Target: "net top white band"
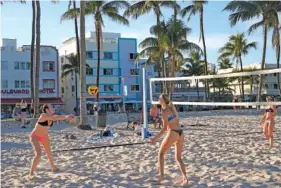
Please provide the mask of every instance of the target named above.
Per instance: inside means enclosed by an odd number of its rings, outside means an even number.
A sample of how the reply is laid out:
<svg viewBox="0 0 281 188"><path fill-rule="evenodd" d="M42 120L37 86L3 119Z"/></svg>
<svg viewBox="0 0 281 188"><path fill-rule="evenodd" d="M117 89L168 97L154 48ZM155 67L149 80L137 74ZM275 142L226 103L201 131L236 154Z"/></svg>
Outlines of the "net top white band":
<svg viewBox="0 0 281 188"><path fill-rule="evenodd" d="M150 78L150 82L157 81L174 81L187 80L204 79L222 78L229 77L249 76L256 75L264 74L268 74L281 73L281 68L277 69L263 70L249 72L245 72L231 73L225 73L216 75L212 75L196 76L181 77L177 77L159 78Z"/></svg>
<svg viewBox="0 0 281 188"><path fill-rule="evenodd" d="M230 102L179 102L173 101L173 104L176 105L184 105L201 106L264 106L273 105L277 106L280 105L281 107L281 102L236 102L238 103ZM159 102L157 101L151 101L152 104L159 104Z"/></svg>

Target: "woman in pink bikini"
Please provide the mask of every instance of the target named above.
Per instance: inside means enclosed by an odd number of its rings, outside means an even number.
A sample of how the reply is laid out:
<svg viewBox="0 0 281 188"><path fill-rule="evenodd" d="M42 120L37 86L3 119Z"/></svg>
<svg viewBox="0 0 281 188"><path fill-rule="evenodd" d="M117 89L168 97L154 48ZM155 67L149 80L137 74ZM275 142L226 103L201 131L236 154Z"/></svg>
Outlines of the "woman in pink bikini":
<svg viewBox="0 0 281 188"><path fill-rule="evenodd" d="M273 131L275 123L275 121L274 119L277 113L277 110L275 106L273 105L271 106L269 106L265 107L265 113L260 122L263 127L263 131L265 136L267 140L269 140L270 147L273 147ZM269 96L266 99L267 102L273 102L273 97Z"/></svg>
<svg viewBox="0 0 281 188"><path fill-rule="evenodd" d="M56 172L60 170L54 165L52 153L50 147L50 142L48 134L48 129L53 125L53 121L66 120L70 120L75 117L72 115L66 115L62 116L56 115L55 114L54 108L50 104L46 104L41 107L41 109L42 113L39 118L33 130L30 135L30 141L33 147L35 156L34 156L31 167L29 175L29 179L33 179L34 172L39 163L42 154L40 145L41 143L46 153L53 172Z"/></svg>

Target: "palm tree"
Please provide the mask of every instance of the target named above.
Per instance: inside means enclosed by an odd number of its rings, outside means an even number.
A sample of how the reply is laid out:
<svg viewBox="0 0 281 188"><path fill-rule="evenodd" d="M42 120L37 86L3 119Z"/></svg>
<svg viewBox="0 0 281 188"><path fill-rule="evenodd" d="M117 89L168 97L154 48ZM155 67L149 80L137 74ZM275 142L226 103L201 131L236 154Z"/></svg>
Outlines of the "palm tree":
<svg viewBox="0 0 281 188"><path fill-rule="evenodd" d="M249 76L246 76L245 79L245 83L250 85L250 95L253 95L253 89L254 85L257 85L259 81L259 75L253 75ZM247 68L243 70L245 71L243 72L248 72L257 71L257 69L255 68Z"/></svg>
<svg viewBox="0 0 281 188"><path fill-rule="evenodd" d="M86 90L86 63L85 59L86 53L85 34L85 1L80 1L80 46L80 50L81 54L80 59L80 102L80 123L78 126L78 128L83 129L91 129L91 128L88 124L87 119L86 100L85 92Z"/></svg>
<svg viewBox="0 0 281 188"><path fill-rule="evenodd" d="M178 10L181 8L180 7L177 3L177 2L169 0L170 1L158 1L146 0L142 0L132 5L124 12L124 16L129 17L136 19L142 15L148 14L149 12L153 11L154 14L156 18L156 26L159 26L161 22L160 18L162 15L161 9L162 7L169 8L173 8L174 10ZM164 60L164 53L159 51L158 56L154 55L155 62L159 62L160 66L162 70L163 77L166 77L166 64ZM156 36L157 40L160 40L160 33L157 33ZM163 88L161 88L162 92L164 92ZM160 74L159 72L159 76L160 78ZM157 42L160 43L160 41Z"/></svg>
<svg viewBox="0 0 281 188"><path fill-rule="evenodd" d="M151 34L156 35L154 36L159 36L159 39L155 37L149 37L143 40L138 46L143 49L139 54L139 56L146 56L152 59L158 59L161 54L166 55L168 60L168 64L170 67L171 76L174 77L175 71L175 66L180 64L184 58L182 54L184 51L188 52L192 50L200 51L201 50L199 46L193 43L188 41L186 38L191 29L187 27L183 24L181 20L174 20L172 17L166 24L163 20L159 25L152 26L150 30ZM170 89L171 98L173 94L172 89ZM173 84L169 87L173 88ZM166 85L165 89L168 87Z"/></svg>
<svg viewBox="0 0 281 188"><path fill-rule="evenodd" d="M103 17L103 16L107 16L111 20L115 22L120 23L124 25L129 25L129 21L124 17L119 14L119 11L123 8L127 8L129 7L129 3L125 1L87 1L85 7L85 15L92 15L94 18L95 27L96 33L97 49L98 53L97 64L97 72L96 83L99 88L100 66L100 54L101 48L103 45L102 26L104 26ZM73 19L74 17L79 15L79 13L77 9L70 9L62 15L62 19ZM97 102L99 102L99 93L97 93L96 98Z"/></svg>
<svg viewBox="0 0 281 188"><path fill-rule="evenodd" d="M79 40L78 25L77 16L78 15L74 14L74 22L75 34L76 42L77 60L80 61L80 47L79 42L80 44ZM76 91L75 95L76 93L76 109L78 109L78 101L77 96L78 98L77 89L77 76L76 74L80 72L79 70L73 72L75 72L75 78ZM69 0L68 9L69 11L71 7L71 5L73 5L73 9L76 10L76 1L74 0L73 1ZM64 17L61 17L61 22L64 21ZM75 65L80 66L80 63L78 61L78 63Z"/></svg>
<svg viewBox="0 0 281 188"><path fill-rule="evenodd" d="M39 80L40 62L40 26L41 14L40 1L37 0L36 3L36 54L35 71L35 83L34 88L35 92L34 99L35 97L34 104L35 110L34 108L35 113L35 117L37 117L39 113Z"/></svg>
<svg viewBox="0 0 281 188"><path fill-rule="evenodd" d="M79 39L78 26L77 15L75 14L73 14L74 21L75 33L76 40L76 44L77 58L79 62L80 60L80 50ZM73 6L73 10L76 10L76 1L74 0L73 1L69 0L68 9L69 11L72 4ZM65 19L62 15L61 18L61 22L65 20ZM76 104L76 108L78 105L79 104Z"/></svg>
<svg viewBox="0 0 281 188"><path fill-rule="evenodd" d="M256 42L252 42L248 43L246 38L245 37L244 33L236 34L238 35L233 35L229 37L229 42L226 43L223 47L219 49L219 52L222 53L219 57L219 59L227 57L231 57L236 60L236 65L240 64L240 71L243 72L243 66L242 59L242 55L246 56L251 48L257 49L256 48L257 44ZM242 95L243 100L244 98L244 88L243 77L241 77Z"/></svg>
<svg viewBox="0 0 281 188"><path fill-rule="evenodd" d="M204 8L203 8L206 3L207 5L207 1L203 0L198 0L200 1L192 1L192 5L190 5L182 9L181 13L183 18L184 17L189 13L188 20L189 22L191 18L191 17L197 13L199 13L200 21L200 33L199 42L201 39L202 36L203 48L204 55L205 69L205 75L209 74L208 73L208 66L207 53L205 41L204 31L204 27L203 16ZM208 80L205 85L206 98L208 98L209 88Z"/></svg>
<svg viewBox="0 0 281 188"><path fill-rule="evenodd" d="M199 76L204 74L204 60L201 60L201 54L198 52L193 52L195 51L191 52L190 57L185 59L187 63L184 66L183 71L182 71L185 76ZM195 80L197 91L198 99L199 101L199 79Z"/></svg>
<svg viewBox="0 0 281 188"><path fill-rule="evenodd" d="M63 64L62 67L62 71L61 78L66 77L72 73L73 74L74 72L75 80L75 91L76 105L76 109L78 109L78 91L77 86L78 88L77 79L77 74L81 73L80 72L80 62L78 58L78 54L75 55L73 54L68 55L70 56L66 56L67 61L68 59L69 64ZM87 73L87 69L91 69L91 68L87 63L86 66L86 71Z"/></svg>
<svg viewBox="0 0 281 188"><path fill-rule="evenodd" d="M263 20L259 21L251 26L250 27L248 31L250 35L253 31L254 31L261 27L263 28L263 50L261 64L261 68L263 71L265 64L266 53L267 39L267 35L270 24L274 18L274 14L278 11L280 11L280 2L278 1L232 1L227 4L227 6L222 10L227 10L233 12L229 17L230 25L233 26L237 24L238 22L243 21L248 21L252 19L261 17L262 19ZM263 75L260 76L259 87L257 102L261 100L261 93L262 87Z"/></svg>
<svg viewBox="0 0 281 188"><path fill-rule="evenodd" d="M218 65L219 63L219 68L221 69L225 69L232 68L232 64L229 58L223 58L219 60Z"/></svg>
<svg viewBox="0 0 281 188"><path fill-rule="evenodd" d="M36 5L35 1L32 1L32 34L31 45L30 62L30 83L31 93L31 97L32 101L35 101L34 96L34 53L35 37L35 29L36 13ZM34 117L35 113L35 112L30 116ZM31 108L35 109L35 108L33 105ZM34 105L34 103L31 104Z"/></svg>

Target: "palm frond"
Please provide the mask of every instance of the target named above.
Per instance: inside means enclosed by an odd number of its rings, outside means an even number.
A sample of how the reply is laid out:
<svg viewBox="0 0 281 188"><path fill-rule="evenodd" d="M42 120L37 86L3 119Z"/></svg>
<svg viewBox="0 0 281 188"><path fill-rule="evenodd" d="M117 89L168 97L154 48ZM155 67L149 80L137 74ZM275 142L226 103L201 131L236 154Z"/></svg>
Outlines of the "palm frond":
<svg viewBox="0 0 281 188"><path fill-rule="evenodd" d="M249 35L254 31L258 29L258 28L263 26L264 24L264 20L261 21L254 24L249 27L248 32Z"/></svg>
<svg viewBox="0 0 281 188"><path fill-rule="evenodd" d="M80 14L80 9L78 8L74 9L70 9L65 12L61 17L61 22L65 20L67 20L74 19L74 18L79 16Z"/></svg>
<svg viewBox="0 0 281 188"><path fill-rule="evenodd" d="M106 15L113 21L117 23L121 23L121 24L129 26L127 25L129 25L129 21L124 17L118 14L119 13L107 12Z"/></svg>
<svg viewBox="0 0 281 188"><path fill-rule="evenodd" d="M63 71L61 75L61 78L63 78L69 75L70 74L72 73L70 72L74 72L74 69L69 69L64 71Z"/></svg>
<svg viewBox="0 0 281 188"><path fill-rule="evenodd" d="M141 48L145 48L151 46L153 47L158 46L158 40L156 38L152 37L149 37L145 39L139 44L140 49Z"/></svg>

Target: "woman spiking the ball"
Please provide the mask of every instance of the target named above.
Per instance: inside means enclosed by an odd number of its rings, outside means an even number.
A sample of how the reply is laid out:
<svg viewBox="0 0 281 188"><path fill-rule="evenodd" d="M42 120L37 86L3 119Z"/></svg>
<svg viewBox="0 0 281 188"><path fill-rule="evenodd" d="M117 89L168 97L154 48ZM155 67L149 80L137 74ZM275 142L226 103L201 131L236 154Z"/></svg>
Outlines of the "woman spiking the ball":
<svg viewBox="0 0 281 188"><path fill-rule="evenodd" d="M35 155L33 159L28 179L29 177L30 181L33 177L35 170L39 163L42 154L40 144L42 145L46 153L51 167L53 172L55 172L59 171L59 168L58 168L54 165L52 153L50 147L50 142L48 132L49 128L53 125L53 121L67 120L71 121L75 120L73 115L66 115L60 116L55 114L54 108L50 104L46 104L41 107L41 109L42 113L39 118L33 130L30 135L30 141L33 147Z"/></svg>
<svg viewBox="0 0 281 188"><path fill-rule="evenodd" d="M185 166L182 160L182 153L184 145L184 138L183 131L180 126L179 121L178 114L176 109L172 102L170 100L167 94L162 94L159 98L159 103L161 104L162 108L163 127L159 133L153 138L151 140L152 144L155 144L158 139L167 131L168 131L167 135L166 135L161 144L158 156L159 165L160 177L157 181L157 182L162 183L160 182L164 180L164 154L169 150L174 143L175 147L175 157L181 171L183 179L182 184L183 185L187 185L188 183Z"/></svg>

